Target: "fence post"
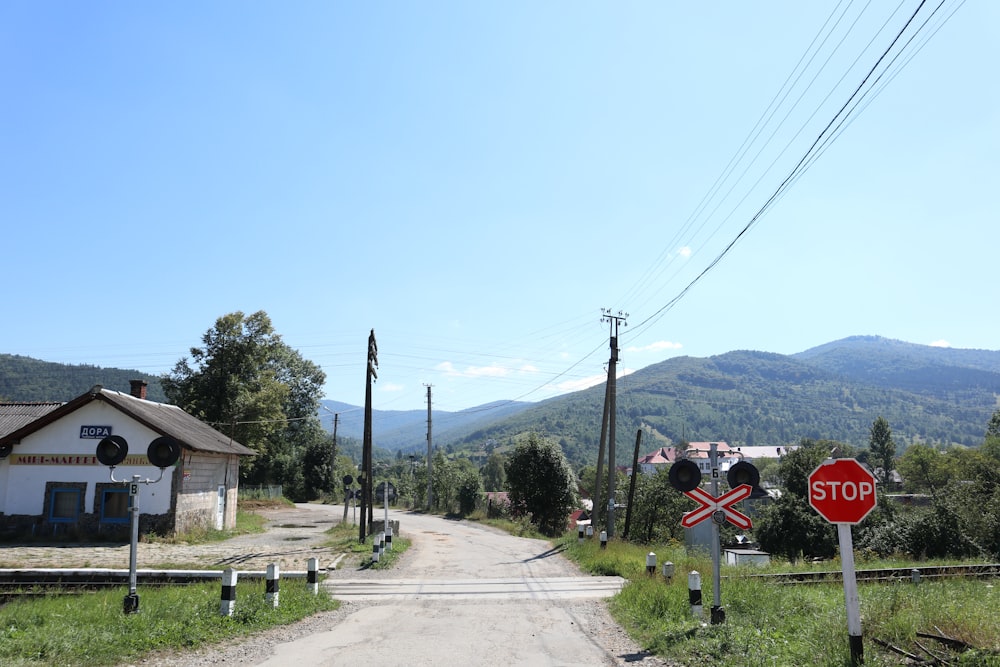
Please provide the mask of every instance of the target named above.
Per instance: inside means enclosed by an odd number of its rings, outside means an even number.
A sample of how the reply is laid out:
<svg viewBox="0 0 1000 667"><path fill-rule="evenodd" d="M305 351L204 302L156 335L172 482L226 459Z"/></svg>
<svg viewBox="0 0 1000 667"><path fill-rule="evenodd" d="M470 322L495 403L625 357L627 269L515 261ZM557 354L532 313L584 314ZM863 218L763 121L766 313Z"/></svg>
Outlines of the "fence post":
<svg viewBox="0 0 1000 667"><path fill-rule="evenodd" d="M266 600L272 607L277 608L279 605L280 569L278 564L268 564L266 572Z"/></svg>
<svg viewBox="0 0 1000 667"><path fill-rule="evenodd" d="M223 571L222 578L221 597L220 614L224 616L232 616L235 607L236 595L236 588L238 576L237 571L231 568L228 568Z"/></svg>
<svg viewBox="0 0 1000 667"><path fill-rule="evenodd" d="M694 570L689 573L688 579L689 595L689 600L691 607L692 614L697 618L701 618L703 614L701 582L701 574Z"/></svg>
<svg viewBox="0 0 1000 667"><path fill-rule="evenodd" d="M307 582L309 589L314 595L318 595L318 567L319 563L317 558L309 558L308 563Z"/></svg>

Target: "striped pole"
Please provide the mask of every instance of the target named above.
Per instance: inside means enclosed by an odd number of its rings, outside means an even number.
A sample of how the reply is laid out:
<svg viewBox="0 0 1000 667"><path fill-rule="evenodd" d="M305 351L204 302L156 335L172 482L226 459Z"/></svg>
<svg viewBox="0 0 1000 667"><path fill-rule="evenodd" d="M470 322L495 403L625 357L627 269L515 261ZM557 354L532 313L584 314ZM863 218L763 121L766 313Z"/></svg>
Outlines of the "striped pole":
<svg viewBox="0 0 1000 667"><path fill-rule="evenodd" d="M307 582L309 590L316 596L318 593L318 567L319 563L317 558L310 558L308 561Z"/></svg>
<svg viewBox="0 0 1000 667"><path fill-rule="evenodd" d="M237 571L231 568L223 570L222 580L220 614L224 616L232 616L234 611L236 598L236 588L238 576Z"/></svg>
<svg viewBox="0 0 1000 667"><path fill-rule="evenodd" d="M280 569L278 564L268 564L266 572L266 600L273 608L277 608L279 605Z"/></svg>
<svg viewBox="0 0 1000 667"><path fill-rule="evenodd" d="M694 570L689 573L688 579L689 595L689 600L691 607L692 614L697 618L702 618L703 612L701 582L701 574Z"/></svg>
<svg viewBox="0 0 1000 667"><path fill-rule="evenodd" d="M383 531L379 533L378 542L380 556L384 554L386 542L385 537L385 532Z"/></svg>
<svg viewBox="0 0 1000 667"><path fill-rule="evenodd" d="M379 540L373 535L372 560L373 563L378 563L380 558Z"/></svg>
<svg viewBox="0 0 1000 667"><path fill-rule="evenodd" d="M392 539L393 535L392 528L391 524L386 523L388 527L387 529L386 538L385 536L386 544L386 549L392 552Z"/></svg>
<svg viewBox="0 0 1000 667"><path fill-rule="evenodd" d="M584 539L584 535L585 529L584 525L580 524L579 526L578 524L578 543L583 543Z"/></svg>

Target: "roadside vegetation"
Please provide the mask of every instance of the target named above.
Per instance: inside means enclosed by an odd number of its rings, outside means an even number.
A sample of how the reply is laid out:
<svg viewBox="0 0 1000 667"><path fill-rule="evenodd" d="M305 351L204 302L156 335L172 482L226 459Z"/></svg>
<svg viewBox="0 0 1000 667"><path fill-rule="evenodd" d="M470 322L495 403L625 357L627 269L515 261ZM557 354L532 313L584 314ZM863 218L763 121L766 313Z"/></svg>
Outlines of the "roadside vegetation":
<svg viewBox="0 0 1000 667"><path fill-rule="evenodd" d="M138 659L152 651L190 650L227 639L248 635L272 627L291 623L318 612L336 609L340 605L321 588L317 596L308 590L305 580L282 580L279 608L275 609L265 602L265 581L240 581L237 586L237 598L234 616L226 618L220 614L220 588L218 583L167 587L143 587L140 591L140 612L124 615L121 604L129 589L123 587L74 595L55 595L9 602L0 608L0 663L7 667L36 667L116 665Z"/></svg>
<svg viewBox="0 0 1000 667"><path fill-rule="evenodd" d="M614 540L603 550L595 538L578 545L577 535L568 533L556 543L586 571L601 575L619 575L629 580L621 593L608 602L612 615L643 648L681 665L731 664L744 666L801 665L840 667L850 664L843 586L839 583L801 585L781 584L749 575L790 571L787 561L763 567L723 567L720 593L727 620L719 625L707 623L713 596L711 559L706 555L689 556L682 545L640 545ZM976 648L951 654L953 665L1000 666L1000 627L995 622L995 611L1000 603L1000 587L990 580L954 579L911 583L907 580L891 584L859 584L866 665L883 666L908 664L902 657L873 643L874 637L915 654L921 654L917 641L942 655L949 655L948 648L917 636L917 631L939 634L962 641ZM700 619L693 616L688 594L688 575L692 570L701 573L704 614ZM882 560L864 567L908 567L927 563ZM646 574L646 556L651 550L657 554L658 565L654 577ZM839 572L839 560L798 567ZM674 562L675 574L668 583L662 575L662 563Z"/></svg>

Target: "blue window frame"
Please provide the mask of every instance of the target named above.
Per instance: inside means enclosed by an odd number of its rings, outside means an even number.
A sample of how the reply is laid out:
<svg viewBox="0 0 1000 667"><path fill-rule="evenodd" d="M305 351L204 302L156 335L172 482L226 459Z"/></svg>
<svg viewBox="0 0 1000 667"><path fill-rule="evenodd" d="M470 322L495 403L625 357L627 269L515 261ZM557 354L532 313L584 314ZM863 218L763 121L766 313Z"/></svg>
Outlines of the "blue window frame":
<svg viewBox="0 0 1000 667"><path fill-rule="evenodd" d="M50 489L49 521L55 523L69 523L78 521L82 496L81 489L70 487L54 487Z"/></svg>
<svg viewBox="0 0 1000 667"><path fill-rule="evenodd" d="M100 521L103 523L129 523L129 495L127 489L121 488L109 488L103 490L101 501L101 512Z"/></svg>

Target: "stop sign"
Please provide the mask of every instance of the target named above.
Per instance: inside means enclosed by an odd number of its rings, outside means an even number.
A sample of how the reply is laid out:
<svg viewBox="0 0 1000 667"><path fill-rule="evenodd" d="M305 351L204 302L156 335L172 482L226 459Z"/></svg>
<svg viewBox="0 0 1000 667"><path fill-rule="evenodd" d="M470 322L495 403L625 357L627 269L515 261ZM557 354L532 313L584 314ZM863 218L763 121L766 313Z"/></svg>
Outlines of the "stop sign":
<svg viewBox="0 0 1000 667"><path fill-rule="evenodd" d="M876 482L872 473L855 459L826 459L808 477L809 503L823 518L832 523L856 524L863 520L876 506Z"/></svg>

